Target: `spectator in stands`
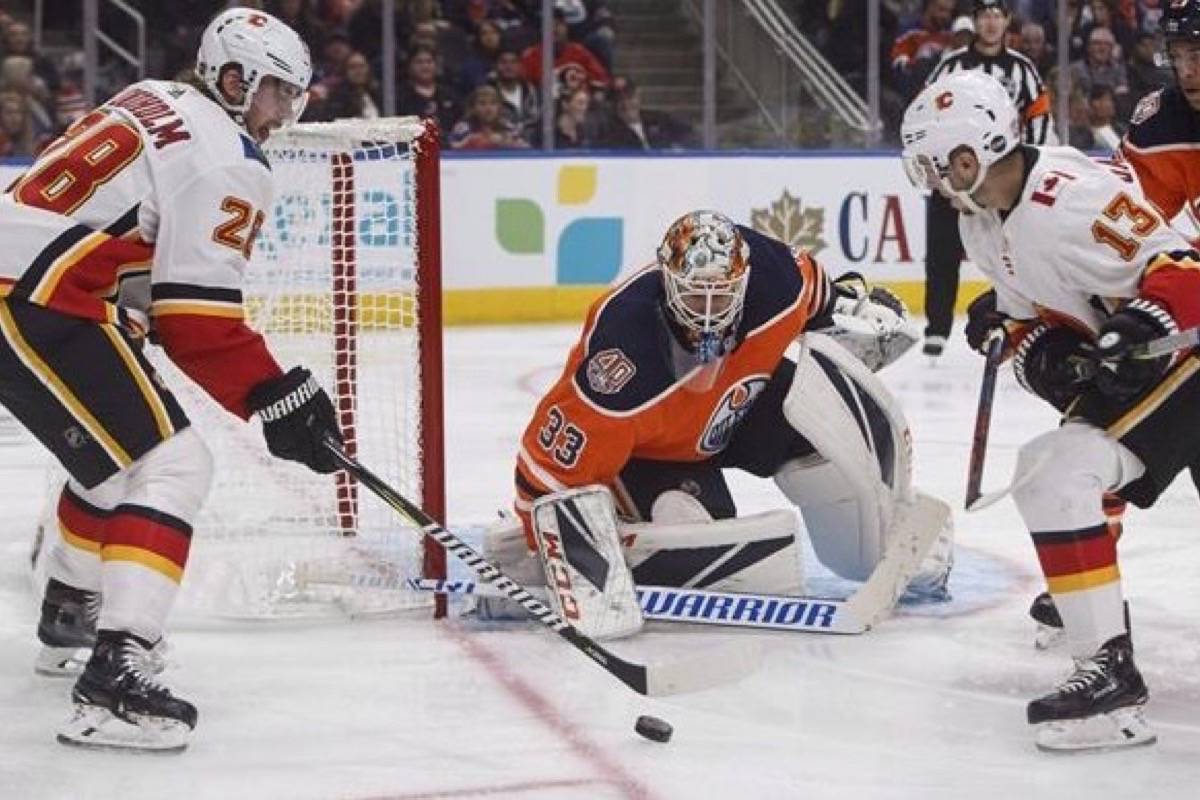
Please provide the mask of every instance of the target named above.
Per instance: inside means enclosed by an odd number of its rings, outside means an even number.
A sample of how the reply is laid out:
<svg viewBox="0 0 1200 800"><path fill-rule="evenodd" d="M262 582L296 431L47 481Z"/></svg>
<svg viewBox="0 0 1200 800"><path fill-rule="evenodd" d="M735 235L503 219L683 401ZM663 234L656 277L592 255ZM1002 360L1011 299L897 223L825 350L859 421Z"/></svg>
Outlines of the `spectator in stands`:
<svg viewBox="0 0 1200 800"><path fill-rule="evenodd" d="M336 85L344 71L344 62L355 49L348 32L343 29L333 29L326 32L320 41L319 50L313 53L313 85L324 85L323 93L327 94Z"/></svg>
<svg viewBox="0 0 1200 800"><path fill-rule="evenodd" d="M969 46L974 37L975 27L972 17L965 15L961 15L955 18L951 26L952 40L951 39L950 49L958 49Z"/></svg>
<svg viewBox="0 0 1200 800"><path fill-rule="evenodd" d="M1129 86L1125 64L1115 54L1116 41L1112 31L1104 27L1093 27L1088 37L1087 54L1083 59L1071 63L1069 68L1071 79L1087 96L1094 85L1105 84L1111 88L1116 99L1118 111L1124 118L1129 113Z"/></svg>
<svg viewBox="0 0 1200 800"><path fill-rule="evenodd" d="M595 134L590 124L589 115L591 108L591 94L587 89L577 88L563 94L559 100L555 133L556 133L555 147L559 149L584 149L593 147L596 143Z"/></svg>
<svg viewBox="0 0 1200 800"><path fill-rule="evenodd" d="M1138 101L1148 93L1164 86L1170 81L1170 71L1159 66L1157 59L1157 40L1154 34L1147 32L1142 32L1136 35L1127 66L1129 85L1129 100L1134 107Z"/></svg>
<svg viewBox="0 0 1200 800"><path fill-rule="evenodd" d="M619 76L613 80L613 106L611 115L605 127L602 147L621 150L643 150L676 149L691 145L693 132L690 126L663 111L642 108L639 88L631 78Z"/></svg>
<svg viewBox="0 0 1200 800"><path fill-rule="evenodd" d="M1118 10L1117 0L1089 0L1087 11L1090 13L1090 23L1082 24L1081 33L1085 40L1090 42L1090 33L1093 28L1100 27L1106 28L1111 31L1118 46L1116 57L1120 59L1126 58L1132 49L1134 41L1135 24L1130 22L1125 15Z"/></svg>
<svg viewBox="0 0 1200 800"><path fill-rule="evenodd" d="M53 60L46 56L37 54L34 50L32 32L28 23L15 19L4 32L3 49L4 57L22 56L31 60L33 74L37 77L39 85L35 90L41 100L45 101L58 91L60 82L59 72Z"/></svg>
<svg viewBox="0 0 1200 800"><path fill-rule="evenodd" d="M1115 150L1119 144L1125 128L1116 121L1116 106L1112 89L1106 85L1097 83L1092 86L1088 96L1088 120L1095 148L1110 151Z"/></svg>
<svg viewBox="0 0 1200 800"><path fill-rule="evenodd" d="M533 39L529 34L536 25L537 19L536 9L540 4L540 0L443 0L442 7L444 17L464 31L474 31L479 22L487 20L497 25L505 36L506 44L512 43L514 39Z"/></svg>
<svg viewBox="0 0 1200 800"><path fill-rule="evenodd" d="M347 17L344 29L350 39L353 49L364 54L372 64L378 67L381 52L383 29L382 0L363 0L362 4ZM402 47L411 37L415 23L414 15L419 10L411 3L398 3L393 16L395 41Z"/></svg>
<svg viewBox="0 0 1200 800"><path fill-rule="evenodd" d="M0 65L0 90L16 93L23 98L28 112L32 129L33 145L36 152L59 133L60 127L51 110L44 105L35 90L35 86L40 84L33 72L33 63L28 56L7 56Z"/></svg>
<svg viewBox="0 0 1200 800"><path fill-rule="evenodd" d="M495 74L492 82L498 92L502 102L502 113L520 134L525 139L530 142L540 141L541 100L539 87L535 86L524 78L519 57L515 50L505 48L501 51L497 59Z"/></svg>
<svg viewBox="0 0 1200 800"><path fill-rule="evenodd" d="M1026 22L1021 26L1019 51L1029 58L1042 76L1046 76L1051 68L1055 65L1055 55L1053 49L1048 43L1045 28L1038 22Z"/></svg>
<svg viewBox="0 0 1200 800"><path fill-rule="evenodd" d="M324 29L314 12L313 3L309 0L267 0L264 4L264 10L276 17L293 29L312 50L324 39Z"/></svg>
<svg viewBox="0 0 1200 800"><path fill-rule="evenodd" d="M1079 87L1075 86L1071 90L1068 106L1069 110L1069 120L1068 139L1070 145L1081 150L1091 150L1095 148L1095 140L1091 129L1088 100L1084 93Z"/></svg>
<svg viewBox="0 0 1200 800"><path fill-rule="evenodd" d="M383 107L381 86L372 73L366 56L354 50L343 62L342 73L339 80L320 107L316 118L326 120L353 118L375 119L381 116Z"/></svg>
<svg viewBox="0 0 1200 800"><path fill-rule="evenodd" d="M54 115L60 127L68 127L82 117L90 110L83 94L85 63L85 54L81 51L75 51L64 57L61 63L61 80L59 89L54 98Z"/></svg>
<svg viewBox="0 0 1200 800"><path fill-rule="evenodd" d="M476 27L472 46L461 63L458 72L460 83L460 90L465 94L472 92L475 88L485 83L491 78L496 66L496 62L502 48L502 35L499 27L489 20L484 19Z"/></svg>
<svg viewBox="0 0 1200 800"><path fill-rule="evenodd" d="M567 67L574 66L583 70L593 88L603 88L609 85L611 76L592 52L582 45L569 41L567 24L563 12L557 8L554 12L554 51L553 68L557 73ZM523 68L526 78L539 85L542 79L543 54L540 41L526 49L521 58Z"/></svg>
<svg viewBox="0 0 1200 800"><path fill-rule="evenodd" d="M402 82L397 94L397 112L402 115L412 115L436 119L444 138L461 116L458 96L450 86L437 80L436 52L426 45L418 45L411 51L407 65L407 80Z"/></svg>
<svg viewBox="0 0 1200 800"><path fill-rule="evenodd" d="M25 157L32 156L36 153L32 122L26 100L20 93L12 91L0 91L0 157Z"/></svg>
<svg viewBox="0 0 1200 800"><path fill-rule="evenodd" d="M455 125L448 138L450 147L456 149L503 149L528 148L529 144L502 114L502 103L499 92L493 86L484 84L478 87L472 92L468 100L466 117Z"/></svg>
<svg viewBox="0 0 1200 800"><path fill-rule="evenodd" d="M612 15L605 0L555 0L555 9L561 11L568 27L568 37L572 41L581 43L593 53L610 73L612 69L615 34Z"/></svg>
<svg viewBox="0 0 1200 800"><path fill-rule="evenodd" d="M939 60L942 54L951 44L953 38L950 28L955 11L955 0L925 0L918 26L901 34L893 45L890 59L897 87L907 101L912 99L923 85L926 77Z"/></svg>

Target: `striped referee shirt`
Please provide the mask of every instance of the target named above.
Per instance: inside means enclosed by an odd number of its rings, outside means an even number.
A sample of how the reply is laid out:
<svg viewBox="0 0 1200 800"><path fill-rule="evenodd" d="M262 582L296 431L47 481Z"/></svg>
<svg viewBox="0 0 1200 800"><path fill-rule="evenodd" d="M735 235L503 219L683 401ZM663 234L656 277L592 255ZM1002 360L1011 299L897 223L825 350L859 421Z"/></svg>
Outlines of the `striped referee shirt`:
<svg viewBox="0 0 1200 800"><path fill-rule="evenodd" d="M1017 108L1025 127L1024 142L1032 145L1054 144L1050 100L1035 66L1024 54L1006 47L999 54L992 56L981 54L970 45L946 53L927 78L927 86L943 76L961 70L980 70L997 79L1005 87Z"/></svg>

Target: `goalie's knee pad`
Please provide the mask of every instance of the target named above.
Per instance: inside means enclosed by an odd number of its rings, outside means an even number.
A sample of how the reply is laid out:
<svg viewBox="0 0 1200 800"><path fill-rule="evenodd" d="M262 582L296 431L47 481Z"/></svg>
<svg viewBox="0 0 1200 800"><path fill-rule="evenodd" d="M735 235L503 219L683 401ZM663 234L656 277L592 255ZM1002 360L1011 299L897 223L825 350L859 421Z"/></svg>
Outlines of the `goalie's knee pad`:
<svg viewBox="0 0 1200 800"><path fill-rule="evenodd" d="M883 554L896 503L912 499L910 435L905 417L898 404L876 376L841 346L824 335L808 333L803 337L795 375L782 409L790 425L813 445L818 455L788 462L779 469L774 477L781 490L802 511L814 549L822 562L841 577L865 581Z"/></svg>
<svg viewBox="0 0 1200 800"><path fill-rule="evenodd" d="M799 523L794 511L781 509L738 518L681 520L669 523L655 522L624 525L619 528L627 560L638 585L681 587L776 594L797 594L803 592L804 580L802 553L798 545Z"/></svg>

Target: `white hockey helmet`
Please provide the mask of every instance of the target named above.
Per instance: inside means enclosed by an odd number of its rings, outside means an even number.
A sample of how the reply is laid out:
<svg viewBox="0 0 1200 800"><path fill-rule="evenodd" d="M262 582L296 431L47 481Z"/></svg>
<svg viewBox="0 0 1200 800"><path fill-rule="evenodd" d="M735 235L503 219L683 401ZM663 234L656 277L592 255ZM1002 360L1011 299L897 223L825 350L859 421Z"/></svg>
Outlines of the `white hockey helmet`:
<svg viewBox="0 0 1200 800"><path fill-rule="evenodd" d="M208 25L203 33L197 56L196 73L216 101L242 123L264 76L272 76L296 89L291 104L291 114L284 124L295 122L303 112L307 99L307 91L312 75L311 59L307 45L289 26L272 16L260 11L240 7L226 10L215 17ZM244 93L241 103L232 103L220 89L220 77L230 66L240 69Z"/></svg>
<svg viewBox="0 0 1200 800"><path fill-rule="evenodd" d="M923 89L907 108L901 126L904 167L911 182L922 191L940 190L959 199L972 211L982 210L971 196L982 184L990 166L1017 147L1020 142L1020 117L1002 83L978 70L955 72L942 77ZM963 147L970 148L979 162L979 170L973 184L965 190L954 190L949 178L950 155Z"/></svg>
<svg viewBox="0 0 1200 800"><path fill-rule="evenodd" d="M706 363L722 353L724 340L740 320L749 274L749 248L733 221L717 211L698 210L683 215L669 227L658 250L657 259L663 279L667 312L691 339L701 362Z"/></svg>

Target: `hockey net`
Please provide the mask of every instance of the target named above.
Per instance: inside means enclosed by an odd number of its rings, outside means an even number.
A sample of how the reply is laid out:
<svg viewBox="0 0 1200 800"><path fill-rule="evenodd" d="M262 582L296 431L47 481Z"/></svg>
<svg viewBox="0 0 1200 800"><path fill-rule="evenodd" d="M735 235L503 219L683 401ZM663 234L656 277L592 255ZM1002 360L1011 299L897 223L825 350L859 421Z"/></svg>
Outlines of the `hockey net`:
<svg viewBox="0 0 1200 800"><path fill-rule="evenodd" d="M347 451L436 518L444 521L439 200L437 131L413 118L298 125L270 139L264 148L275 178L275 201L259 232L243 285L249 324L264 334L280 365L309 367L333 398ZM175 617L273 619L358 616L432 607L430 596L404 589L404 578L444 577L444 553L413 525L341 473L323 476L268 455L257 420L247 424L217 406L159 353L150 356L215 454L215 484L196 526Z"/></svg>

